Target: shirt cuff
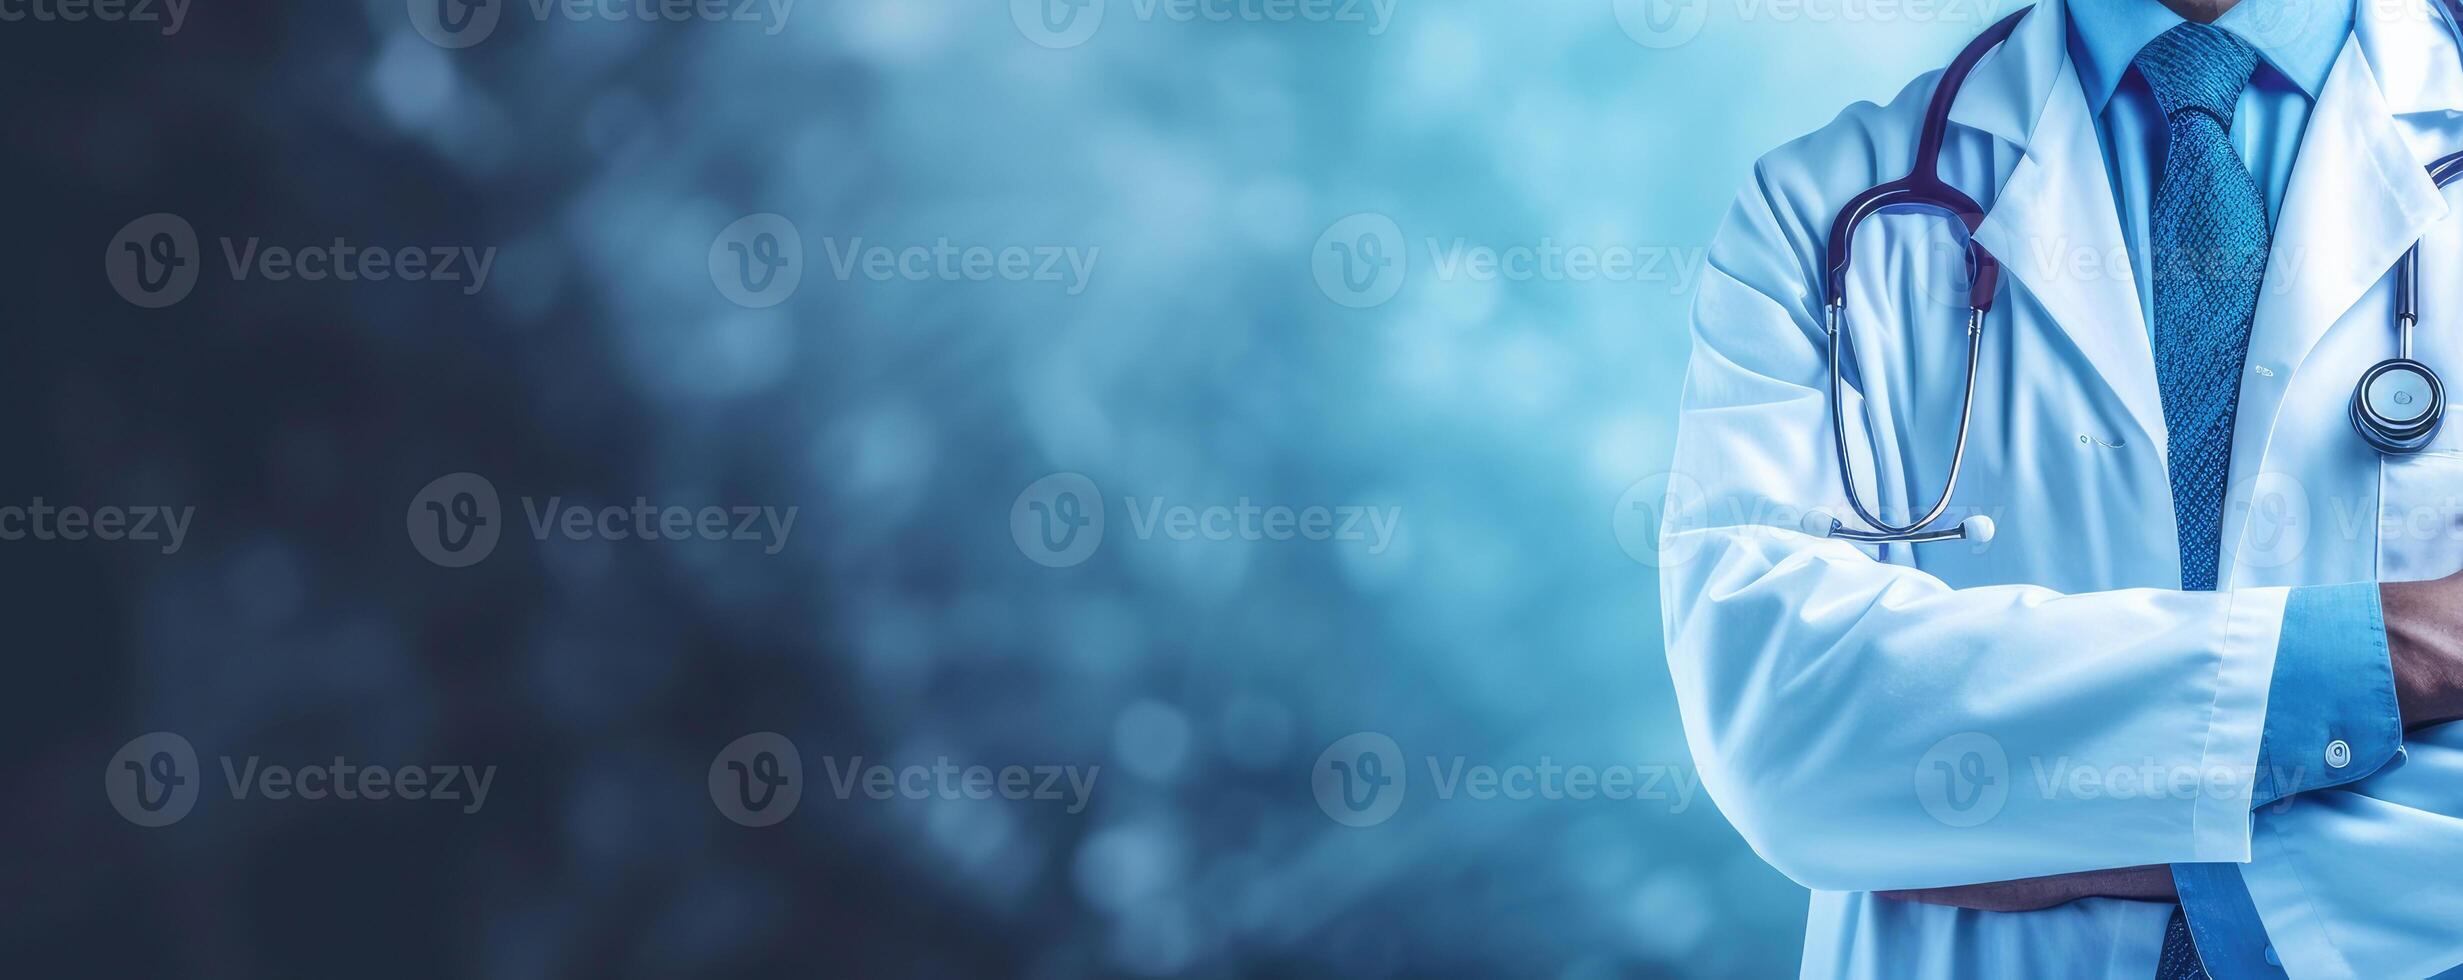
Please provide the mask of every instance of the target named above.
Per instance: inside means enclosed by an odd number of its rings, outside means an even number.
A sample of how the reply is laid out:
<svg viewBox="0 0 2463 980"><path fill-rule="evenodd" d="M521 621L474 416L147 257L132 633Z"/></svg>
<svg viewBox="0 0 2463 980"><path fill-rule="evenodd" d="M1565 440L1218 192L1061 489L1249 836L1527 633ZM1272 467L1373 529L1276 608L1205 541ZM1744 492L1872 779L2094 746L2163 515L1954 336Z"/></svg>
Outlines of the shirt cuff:
<svg viewBox="0 0 2463 980"><path fill-rule="evenodd" d="M2226 863L2174 864L2171 868L2178 897L2185 912L2200 961L2214 980L2280 980L2287 977L2272 949L2260 915L2240 875L2239 865Z"/></svg>
<svg viewBox="0 0 2463 980"><path fill-rule="evenodd" d="M2300 793L2350 783L2376 772L2395 756L2402 743L2402 724L2376 583L2293 588L2286 602L2250 803L2252 810Z"/></svg>

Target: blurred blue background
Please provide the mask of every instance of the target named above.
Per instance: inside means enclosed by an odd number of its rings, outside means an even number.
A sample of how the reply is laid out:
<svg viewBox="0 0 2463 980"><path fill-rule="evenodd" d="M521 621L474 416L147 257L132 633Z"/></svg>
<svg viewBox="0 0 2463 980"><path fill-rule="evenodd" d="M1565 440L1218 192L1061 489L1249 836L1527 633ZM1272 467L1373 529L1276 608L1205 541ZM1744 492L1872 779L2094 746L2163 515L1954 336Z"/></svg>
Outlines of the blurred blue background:
<svg viewBox="0 0 2463 980"><path fill-rule="evenodd" d="M1484 799L1435 784L1454 767L1582 767L1692 779L1660 649L1649 527L1686 353L1686 309L1702 251L1756 155L1938 65L2007 6L1791 5L1760 0L1248 4L973 0L797 0L777 22L621 19L498 1L493 26L437 41L421 0L195 5L180 28L110 22L8 24L8 111L17 204L9 500L194 505L184 548L18 541L0 549L22 624L12 758L17 852L9 961L86 975L1771 976L1795 970L1805 893L1757 861L1707 799ZM486 807L231 799L214 758L499 766ZM519 501L799 508L777 553L740 542L532 538ZM244 279L222 267L221 240L310 245L496 248L485 285ZM863 764L1058 765L1096 774L1082 811L1040 800L835 797L824 766ZM207 760L195 815L153 830L120 819L93 775L127 740L176 731ZM175 212L205 239L195 293L162 310L125 302L97 262L131 218ZM801 806L777 827L737 827L704 790L714 752L764 730L791 738L807 771ZM471 568L438 568L414 547L421 488L466 471L501 493L505 542ZM1242 505L1389 515L1392 539L1282 540L1145 527L1146 510ZM1357 828L1321 803L1322 753L1354 732L1390 737L1404 764L1391 813ZM882 276L846 256L942 244L1081 259L1059 282L911 262ZM1056 473L1104 518L1100 541L1069 555L1037 548ZM750 301L726 281L732 242L794 264L795 285ZM728 238L746 215L778 215L767 243Z"/></svg>

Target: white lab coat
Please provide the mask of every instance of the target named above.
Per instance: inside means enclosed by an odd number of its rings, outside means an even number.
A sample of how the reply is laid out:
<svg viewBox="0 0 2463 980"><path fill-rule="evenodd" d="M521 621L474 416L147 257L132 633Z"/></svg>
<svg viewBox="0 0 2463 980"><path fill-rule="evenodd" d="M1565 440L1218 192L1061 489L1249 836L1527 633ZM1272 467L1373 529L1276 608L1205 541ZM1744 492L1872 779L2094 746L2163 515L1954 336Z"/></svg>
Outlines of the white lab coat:
<svg viewBox="0 0 2463 980"><path fill-rule="evenodd" d="M2000 532L1989 544L1859 547L1797 530L1808 508L1846 515L1827 418L1819 269L1830 219L1854 193L1906 172L1935 72L1882 108L1865 103L1761 160L1715 243L1701 284L1661 548L1666 647L1692 750L1712 798L1765 861L1812 890L1805 977L2151 977L2169 906L2106 899L2011 915L1893 902L1869 893L2151 864L2238 861L2277 954L2294 977L2431 976L2463 960L2463 725L2411 734L2405 757L2370 778L2252 814L2247 806L2288 586L2439 576L2463 564L2463 420L2420 457L2385 461L2356 437L2344 413L2358 375L2394 351L2392 270L2408 245L2425 242L2418 353L2463 396L2463 225L2423 168L2463 143L2463 57L2426 0L2366 2L2315 108L2281 213L2240 387L2219 592L2182 593L2161 406L2150 342L2096 134L2067 49L2063 5L2051 0L1977 68L1956 105L1941 173L1988 209L1978 237L2006 266L1998 303L1986 329L1970 447L1951 514L1993 516ZM1964 371L1963 294L1942 223L1885 215L1860 235L1851 281L1853 449L1868 492L1901 520L1939 489ZM2172 784L2151 793L2116 790L2135 771Z"/></svg>

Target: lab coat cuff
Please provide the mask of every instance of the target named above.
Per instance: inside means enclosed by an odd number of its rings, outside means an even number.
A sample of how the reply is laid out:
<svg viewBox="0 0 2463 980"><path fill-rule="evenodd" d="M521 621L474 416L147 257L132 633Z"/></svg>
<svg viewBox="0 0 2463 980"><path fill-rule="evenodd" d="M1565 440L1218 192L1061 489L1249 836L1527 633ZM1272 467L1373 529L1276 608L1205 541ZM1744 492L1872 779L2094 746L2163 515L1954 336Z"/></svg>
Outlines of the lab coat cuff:
<svg viewBox="0 0 2463 980"><path fill-rule="evenodd" d="M2286 601L2251 802L2253 810L2296 794L2345 784L2375 773L2394 757L2402 744L2402 723L2376 583L2296 588Z"/></svg>
<svg viewBox="0 0 2463 980"><path fill-rule="evenodd" d="M2266 927L2242 878L2239 865L2219 863L2173 865L2171 869L2178 898L2185 912L2198 954L2208 974L2216 980L2281 980L2287 975L2270 943Z"/></svg>
<svg viewBox="0 0 2463 980"><path fill-rule="evenodd" d="M2192 816L2193 862L2244 862L2250 858L2250 801L2262 743L2270 683L2275 673L2279 637L2290 588L2270 587L2231 590L2217 660L2214 697L2200 772L2203 790L2197 793Z"/></svg>
<svg viewBox="0 0 2463 980"><path fill-rule="evenodd" d="M2326 918L2313 899L2306 884L2294 869L2299 857L2282 833L2261 822L2253 846L2257 858L2238 874L2253 904L2267 910L2263 921L2269 949L2288 974L2306 978L2355 978L2361 975L2328 935Z"/></svg>

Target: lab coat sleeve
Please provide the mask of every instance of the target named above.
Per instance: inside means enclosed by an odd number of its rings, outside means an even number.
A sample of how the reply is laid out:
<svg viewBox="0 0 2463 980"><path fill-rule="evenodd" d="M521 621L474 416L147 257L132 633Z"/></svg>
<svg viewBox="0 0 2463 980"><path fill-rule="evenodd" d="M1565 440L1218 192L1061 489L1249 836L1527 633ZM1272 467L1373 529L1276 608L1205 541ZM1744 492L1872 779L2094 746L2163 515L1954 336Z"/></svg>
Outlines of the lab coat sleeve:
<svg viewBox="0 0 2463 980"><path fill-rule="evenodd" d="M2363 780L2333 789L2299 794L2257 811L2251 861L2238 869L2277 959L2291 977L2414 977L2434 975L2463 965L2463 878L2452 872L2463 865L2463 723L2412 732L2396 761Z"/></svg>
<svg viewBox="0 0 2463 980"><path fill-rule="evenodd" d="M2272 682L2252 804L2256 808L2296 794L2348 784L2371 775L2390 762L2403 744L2403 726L2377 582L2295 588L2288 599L2278 645L2277 668Z"/></svg>
<svg viewBox="0 0 2463 980"><path fill-rule="evenodd" d="M1882 561L1862 548L1797 530L1806 509L1846 513L1829 442L1825 365L1813 283L1818 244L1807 216L1788 214L1759 181L1740 197L1711 249L1699 293L1659 554L1666 648L1691 750L1710 795L1760 856L1811 889L1854 891L1948 886L2135 865L2246 860L2251 846L2249 804L2286 589L2207 592L2147 589L2071 594L2025 585L1955 588L1917 568Z"/></svg>
<svg viewBox="0 0 2463 980"><path fill-rule="evenodd" d="M2400 754L2403 735L2377 583L2295 588L2288 600L2281 632L2253 803L2262 813L2282 809L2269 804L2363 779L2383 769ZM2217 980L2258 980L2284 977L2281 958L2268 942L2266 925L2241 877L2242 864L2174 864L2175 886L2205 968ZM2296 914L2308 904L2302 901L2277 915ZM2383 900L2377 895L2363 895L2359 901Z"/></svg>

